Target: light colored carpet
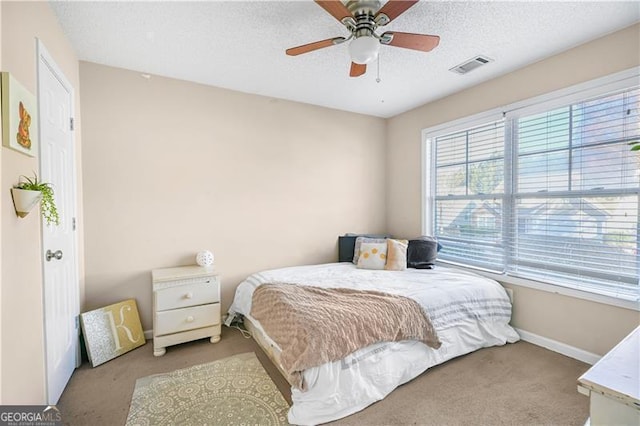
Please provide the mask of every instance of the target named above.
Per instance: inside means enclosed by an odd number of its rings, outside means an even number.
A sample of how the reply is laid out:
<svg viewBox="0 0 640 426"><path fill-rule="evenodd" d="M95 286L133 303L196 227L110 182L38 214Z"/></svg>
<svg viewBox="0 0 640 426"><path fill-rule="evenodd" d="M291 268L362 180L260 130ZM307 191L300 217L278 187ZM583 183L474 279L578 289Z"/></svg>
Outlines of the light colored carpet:
<svg viewBox="0 0 640 426"><path fill-rule="evenodd" d="M133 426L190 424L195 425L267 425L272 426L288 424L286 418L289 407L282 395L261 365L254 353L250 352L187 368L141 378L137 380L126 425Z"/></svg>
<svg viewBox="0 0 640 426"><path fill-rule="evenodd" d="M537 425L583 425L589 415L589 398L577 393L576 379L588 369L589 365L525 342L519 342L499 347L487 348L455 359L430 369L420 376L395 390L386 398L349 417L336 421L336 425ZM290 386L253 339L244 339L238 331L224 327L220 343L212 344L206 339L169 347L163 357L153 357L153 346L150 341L145 345L93 369L86 361L73 375L58 404L64 424L74 426L112 426L125 424L136 380L142 377L218 360L241 353L254 352L286 400L291 403Z"/></svg>

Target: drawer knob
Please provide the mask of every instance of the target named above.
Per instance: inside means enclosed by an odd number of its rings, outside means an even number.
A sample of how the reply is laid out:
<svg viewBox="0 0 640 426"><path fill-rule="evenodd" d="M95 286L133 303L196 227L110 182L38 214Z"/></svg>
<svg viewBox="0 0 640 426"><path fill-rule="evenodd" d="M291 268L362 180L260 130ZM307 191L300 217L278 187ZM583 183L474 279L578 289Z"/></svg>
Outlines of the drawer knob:
<svg viewBox="0 0 640 426"><path fill-rule="evenodd" d="M193 297L193 293L191 292L186 293L184 296L186 299L192 299Z"/></svg>
<svg viewBox="0 0 640 426"><path fill-rule="evenodd" d="M192 322L194 321L194 317L192 316L188 316L186 320L188 321L186 322Z"/></svg>

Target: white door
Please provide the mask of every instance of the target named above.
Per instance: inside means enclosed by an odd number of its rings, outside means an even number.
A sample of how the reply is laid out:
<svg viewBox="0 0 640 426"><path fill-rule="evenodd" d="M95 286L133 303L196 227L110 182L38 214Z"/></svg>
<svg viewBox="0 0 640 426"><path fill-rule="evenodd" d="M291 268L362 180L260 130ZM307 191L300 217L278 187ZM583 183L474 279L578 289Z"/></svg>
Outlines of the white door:
<svg viewBox="0 0 640 426"><path fill-rule="evenodd" d="M43 181L52 183L56 205L60 218L60 225L49 225L43 221L42 228L44 319L46 371L48 404L56 404L77 364L79 333L78 327L79 303L79 283L77 269L75 223L76 207L75 160L72 125L73 89L39 40L38 40L38 95L40 134L40 176Z"/></svg>

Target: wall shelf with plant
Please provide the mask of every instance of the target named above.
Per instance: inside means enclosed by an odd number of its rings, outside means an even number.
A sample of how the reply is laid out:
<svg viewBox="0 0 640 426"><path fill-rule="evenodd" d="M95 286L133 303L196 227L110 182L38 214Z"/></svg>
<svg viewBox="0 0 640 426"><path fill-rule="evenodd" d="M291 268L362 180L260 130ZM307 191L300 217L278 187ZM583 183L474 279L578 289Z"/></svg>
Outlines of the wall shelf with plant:
<svg viewBox="0 0 640 426"><path fill-rule="evenodd" d="M35 173L33 177L21 176L19 183L14 186L11 190L16 214L20 217L25 217L40 201L42 217L48 225L58 225L60 222L59 214L56 207L53 188L51 183L40 181Z"/></svg>

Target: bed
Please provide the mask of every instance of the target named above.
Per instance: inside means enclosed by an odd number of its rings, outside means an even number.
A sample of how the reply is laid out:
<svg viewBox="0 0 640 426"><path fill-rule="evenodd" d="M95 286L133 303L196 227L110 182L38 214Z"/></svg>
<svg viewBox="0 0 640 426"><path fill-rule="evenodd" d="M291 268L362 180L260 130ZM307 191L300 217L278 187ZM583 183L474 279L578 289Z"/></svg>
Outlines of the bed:
<svg viewBox="0 0 640 426"><path fill-rule="evenodd" d="M413 379L430 367L481 348L516 342L520 337L509 324L511 316L511 304L505 289L496 281L462 270L441 266L431 269L407 269L403 271L368 270L356 268L353 263L344 262L284 268L261 272L250 276L237 287L234 300L229 310L230 318L243 316L246 326L277 367L283 371L279 361L280 349L251 315L252 295L260 285L272 283L286 283L324 288L346 288L378 291L409 298L418 302L428 315L442 345L436 350L419 341L379 342L358 350L342 359L307 369L303 373L306 386L305 391L292 386L292 406L288 414L289 423L302 425L325 423L350 415L385 397L398 386Z"/></svg>

